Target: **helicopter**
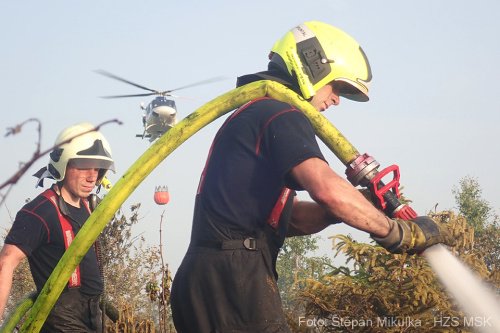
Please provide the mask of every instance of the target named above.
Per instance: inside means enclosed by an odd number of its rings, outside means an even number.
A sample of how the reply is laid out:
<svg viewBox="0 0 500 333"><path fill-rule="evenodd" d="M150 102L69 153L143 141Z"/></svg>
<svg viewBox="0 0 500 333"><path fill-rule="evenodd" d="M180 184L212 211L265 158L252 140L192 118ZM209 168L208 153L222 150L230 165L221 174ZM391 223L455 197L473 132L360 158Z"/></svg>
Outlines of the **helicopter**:
<svg viewBox="0 0 500 333"><path fill-rule="evenodd" d="M174 89L161 91L148 88L142 85L133 82L106 71L102 70L96 70L95 72L105 76L139 88L145 90L149 91L149 93L133 94L122 95L104 96L102 98L112 99L117 98L140 97L157 95L153 100L146 105L142 102L139 107L143 110L142 123L144 129L142 134L136 134L136 137L146 138L153 142L171 128L177 123L177 108L174 100L167 97L180 97L170 94L175 91L199 85L206 84L224 79L221 77L217 77L201 81Z"/></svg>

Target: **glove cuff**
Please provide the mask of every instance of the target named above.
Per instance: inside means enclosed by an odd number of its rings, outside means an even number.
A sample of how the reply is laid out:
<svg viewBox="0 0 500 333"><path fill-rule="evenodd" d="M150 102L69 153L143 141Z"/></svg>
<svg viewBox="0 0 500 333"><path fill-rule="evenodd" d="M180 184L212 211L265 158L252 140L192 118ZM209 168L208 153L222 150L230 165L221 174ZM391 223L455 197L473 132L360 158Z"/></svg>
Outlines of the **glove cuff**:
<svg viewBox="0 0 500 333"><path fill-rule="evenodd" d="M375 240L379 245L392 252L396 249L398 248L401 243L402 238L401 231L398 225L394 220L387 218L388 221L391 227L391 228L388 235L384 237L377 237L372 234L371 233L371 238Z"/></svg>

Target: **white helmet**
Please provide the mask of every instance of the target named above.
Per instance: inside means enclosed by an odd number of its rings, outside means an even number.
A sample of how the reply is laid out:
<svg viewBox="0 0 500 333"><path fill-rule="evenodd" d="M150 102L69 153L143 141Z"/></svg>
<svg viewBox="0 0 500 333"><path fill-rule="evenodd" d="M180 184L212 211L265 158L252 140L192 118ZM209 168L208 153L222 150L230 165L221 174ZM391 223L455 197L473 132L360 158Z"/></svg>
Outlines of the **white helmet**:
<svg viewBox="0 0 500 333"><path fill-rule="evenodd" d="M52 178L58 181L64 180L67 165L70 160L75 167L82 168L95 168L100 169L97 181L98 185L107 171L110 170L114 171L114 162L111 156L111 149L108 142L100 132L94 130L95 126L89 123L85 122L74 125L63 130L58 136L54 145L57 147L49 154L50 158L48 166L35 174L39 179L38 185L41 185L43 178Z"/></svg>

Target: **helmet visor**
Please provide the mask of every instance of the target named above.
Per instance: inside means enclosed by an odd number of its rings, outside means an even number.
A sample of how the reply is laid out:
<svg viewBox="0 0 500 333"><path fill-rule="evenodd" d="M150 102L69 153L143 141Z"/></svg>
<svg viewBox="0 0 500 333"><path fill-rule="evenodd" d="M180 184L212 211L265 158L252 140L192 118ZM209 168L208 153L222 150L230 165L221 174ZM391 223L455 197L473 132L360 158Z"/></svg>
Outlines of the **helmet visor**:
<svg viewBox="0 0 500 333"><path fill-rule="evenodd" d="M74 159L70 159L68 165L78 168L83 169L103 169L115 171L114 166L114 162L109 160L102 159L80 158L72 158Z"/></svg>
<svg viewBox="0 0 500 333"><path fill-rule="evenodd" d="M334 85L338 90L340 96L354 101L361 102L365 102L369 100L369 97L360 89L349 80L338 79L334 81Z"/></svg>

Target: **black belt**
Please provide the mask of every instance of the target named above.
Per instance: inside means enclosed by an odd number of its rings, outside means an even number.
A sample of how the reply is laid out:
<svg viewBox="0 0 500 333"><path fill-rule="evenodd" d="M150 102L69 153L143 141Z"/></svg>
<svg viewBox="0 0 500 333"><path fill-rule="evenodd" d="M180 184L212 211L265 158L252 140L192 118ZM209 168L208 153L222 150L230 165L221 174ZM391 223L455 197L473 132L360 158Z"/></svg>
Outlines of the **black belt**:
<svg viewBox="0 0 500 333"><path fill-rule="evenodd" d="M211 240L198 240L191 243L192 246L214 248L224 250L244 249L248 250L255 251L266 246L266 242L262 239L258 239L250 237L244 239L230 240L217 241Z"/></svg>

